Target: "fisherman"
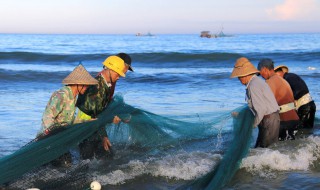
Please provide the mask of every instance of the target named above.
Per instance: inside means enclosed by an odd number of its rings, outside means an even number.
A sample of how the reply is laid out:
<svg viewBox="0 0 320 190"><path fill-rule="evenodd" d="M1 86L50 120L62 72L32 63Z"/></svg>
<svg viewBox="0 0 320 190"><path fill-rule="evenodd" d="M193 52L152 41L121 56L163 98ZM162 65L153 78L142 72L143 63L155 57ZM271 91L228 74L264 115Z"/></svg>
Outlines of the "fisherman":
<svg viewBox="0 0 320 190"><path fill-rule="evenodd" d="M293 73L289 73L289 71L288 67L284 65L279 65L281 66L277 66L274 70L276 74L285 79L289 84L293 92L296 110L297 110L300 121L299 129L300 128L313 128L314 124L315 114L316 110L316 106L309 92L309 90L304 80L299 76L298 75Z"/></svg>
<svg viewBox="0 0 320 190"><path fill-rule="evenodd" d="M262 77L267 80L265 81L270 87L275 97L280 108L280 126L279 139L282 140L288 140L288 139L292 140L296 139L295 138L294 132L298 129L299 122L299 118L295 109L293 92L288 82L276 74L274 70L274 64L273 60L266 58L259 61L258 68Z"/></svg>
<svg viewBox="0 0 320 190"><path fill-rule="evenodd" d="M279 130L280 126L279 107L273 94L269 86L260 78L255 74L260 73L247 58L243 57L237 59L232 72L231 77L232 78L238 77L241 83L246 86L246 100L248 105L255 117L254 123L254 127L258 126L259 131L255 147L261 147L265 148L278 141ZM234 113L232 114L235 116L238 114Z"/></svg>
<svg viewBox="0 0 320 190"><path fill-rule="evenodd" d="M103 63L103 70L95 77L98 81L98 85L90 87L85 94L79 96L77 103L77 107L79 107L80 111L78 116L82 121L90 119L94 119L105 109L112 99L114 92L117 80L121 77L125 77L127 70L133 71L131 64L131 58L128 54L124 53L118 53L120 54L109 56ZM90 137L84 141L79 145L80 149L80 153L83 159L89 159L95 156L98 158L106 156L110 153L112 154L111 144L108 138L105 128L101 128L100 130L95 133ZM114 116L113 123L117 124L122 121L118 116Z"/></svg>
<svg viewBox="0 0 320 190"><path fill-rule="evenodd" d="M94 86L98 84L98 81L91 76L81 63L62 81L65 86L58 90L53 93L46 107L42 117L42 127L39 133L38 132L37 138L50 134L54 130L60 127L74 124L76 108L76 103L78 95L84 94L86 90L89 86ZM52 163L55 165L67 164L71 163L71 157L70 153L66 153Z"/></svg>

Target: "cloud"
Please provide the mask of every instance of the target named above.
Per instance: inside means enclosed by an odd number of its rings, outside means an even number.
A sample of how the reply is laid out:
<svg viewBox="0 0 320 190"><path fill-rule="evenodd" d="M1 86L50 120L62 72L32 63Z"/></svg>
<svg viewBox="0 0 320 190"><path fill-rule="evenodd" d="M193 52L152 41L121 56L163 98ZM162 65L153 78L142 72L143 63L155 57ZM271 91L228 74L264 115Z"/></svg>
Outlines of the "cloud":
<svg viewBox="0 0 320 190"><path fill-rule="evenodd" d="M268 16L276 20L288 20L286 21L292 20L296 20L313 19L314 14L319 11L319 3L315 0L285 0L282 4L278 5L271 9L266 10Z"/></svg>

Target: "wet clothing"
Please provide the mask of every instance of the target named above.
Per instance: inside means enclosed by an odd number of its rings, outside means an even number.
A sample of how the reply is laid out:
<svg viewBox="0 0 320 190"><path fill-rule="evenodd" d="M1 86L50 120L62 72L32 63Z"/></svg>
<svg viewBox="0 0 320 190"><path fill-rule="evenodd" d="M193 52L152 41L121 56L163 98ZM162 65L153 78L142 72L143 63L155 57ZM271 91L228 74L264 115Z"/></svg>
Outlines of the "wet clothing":
<svg viewBox="0 0 320 190"><path fill-rule="evenodd" d="M277 142L279 133L280 123L279 115L278 110L279 112L279 107L273 94L267 83L260 78L254 75L251 79L247 85L246 94L246 100L250 109L253 113L255 117L254 126L259 126L259 132L258 137L256 143L256 147L267 147L273 143Z"/></svg>
<svg viewBox="0 0 320 190"><path fill-rule="evenodd" d="M38 136L44 133L47 133L50 128L56 126L65 126L73 124L75 117L76 106L75 108L76 99L73 94L70 86L65 86L60 89L54 92L51 97L46 107L42 117L42 127L38 135ZM60 167L70 167L72 161L70 152L67 152L56 159L50 162L53 166Z"/></svg>
<svg viewBox="0 0 320 190"><path fill-rule="evenodd" d="M293 130L297 130L299 118L297 113L294 107L294 100L293 93L290 86L288 82L281 77L275 74L270 77L270 78L266 80L267 83L270 87L276 99L278 104L280 106L280 124L279 139L284 140L288 137L284 138L283 137L288 133L288 129L290 131L289 134L293 134ZM282 112L281 110L284 107L288 107L290 108ZM291 107L286 105L293 105L292 108ZM294 140L294 137L290 137L293 138Z"/></svg>
<svg viewBox="0 0 320 190"><path fill-rule="evenodd" d="M280 117L278 112L274 112L274 113L264 116L263 120L260 123L258 127L259 128L259 132L256 143L255 148L260 147L264 148L267 147L275 142L279 141L278 140L279 131L280 127Z"/></svg>
<svg viewBox="0 0 320 190"><path fill-rule="evenodd" d="M306 128L313 128L314 124L316 108L314 101L312 101L308 103L299 107L298 111L298 115L300 119L300 123L299 127Z"/></svg>
<svg viewBox="0 0 320 190"><path fill-rule="evenodd" d="M293 73L285 73L283 77L289 84L293 92L295 102L298 113L299 118L301 123L300 127L305 128L313 128L316 109L316 105L309 94L309 90L306 84L303 79L299 76ZM306 97L306 96L310 96L310 97Z"/></svg>
<svg viewBox="0 0 320 190"><path fill-rule="evenodd" d="M52 126L57 124L66 125L72 125L75 117L75 106L76 100L73 95L71 88L72 87L66 86L64 86L64 87L54 92L51 97L46 107L42 117L42 126L41 130L39 134L43 133L46 130Z"/></svg>
<svg viewBox="0 0 320 190"><path fill-rule="evenodd" d="M98 81L98 85L94 86L90 86L83 95L79 95L77 103L77 107L83 112L95 119L106 107L112 99L113 93L114 93L114 89L113 85L107 82L102 75L103 74L99 74L96 78ZM103 147L103 138L108 136L107 135L105 127L101 128L90 137L84 141L79 145L81 157L84 159L89 159L94 156L99 157L104 154L107 154Z"/></svg>

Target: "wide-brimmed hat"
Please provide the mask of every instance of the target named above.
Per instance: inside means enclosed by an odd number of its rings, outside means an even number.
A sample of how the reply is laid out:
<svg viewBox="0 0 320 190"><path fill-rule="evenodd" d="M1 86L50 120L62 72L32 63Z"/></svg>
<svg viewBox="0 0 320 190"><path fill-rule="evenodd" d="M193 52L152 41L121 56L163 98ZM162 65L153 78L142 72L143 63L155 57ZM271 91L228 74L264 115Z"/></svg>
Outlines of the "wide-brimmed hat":
<svg viewBox="0 0 320 190"><path fill-rule="evenodd" d="M259 73L259 72L254 66L247 58L243 57L242 57L238 59L237 60L235 64L231 75L230 78L241 77L247 76L251 74Z"/></svg>
<svg viewBox="0 0 320 190"><path fill-rule="evenodd" d="M282 70L284 73L288 73L289 71L288 67L284 65L280 65L274 68L275 73L277 70Z"/></svg>
<svg viewBox="0 0 320 190"><path fill-rule="evenodd" d="M90 73L86 70L82 64L79 64L62 82L63 84L70 85L74 84L85 85L97 85L98 83L98 81L90 75Z"/></svg>

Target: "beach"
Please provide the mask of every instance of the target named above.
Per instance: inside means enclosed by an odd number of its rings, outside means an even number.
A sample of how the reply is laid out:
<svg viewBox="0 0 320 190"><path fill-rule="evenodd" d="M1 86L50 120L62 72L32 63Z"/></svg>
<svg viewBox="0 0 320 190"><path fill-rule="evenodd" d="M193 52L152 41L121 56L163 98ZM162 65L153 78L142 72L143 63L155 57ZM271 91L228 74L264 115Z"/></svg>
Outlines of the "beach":
<svg viewBox="0 0 320 190"><path fill-rule="evenodd" d="M116 87L115 94L123 99L125 103L148 115L156 125L166 133L173 133L164 124L179 125L174 143L158 144L146 148L130 143L130 135L125 136L130 130L125 123L118 126L111 125L107 128L116 153L113 159L103 161L93 160L85 163L90 169L86 171L85 182L78 187L83 189L90 181L98 180L105 189L175 189L208 173L219 163L233 138L231 134L233 130L231 111L245 105L245 86L241 85L238 79L231 79L230 76L236 59L245 55L256 67L261 58L272 58L276 64L289 66L289 71L300 75L308 86L312 97L319 109L320 49L320 34L309 34L242 34L219 38L200 38L198 34L166 34L150 36L120 35L70 35L20 34L0 34L0 78L2 86L0 93L0 158L11 154L32 140L40 129L42 113L52 93L61 87L62 80L81 62L94 77L102 68L102 63L108 56L122 52L128 53L132 58L132 66L135 72L128 72L126 77L119 80ZM320 171L320 131L318 127L311 131L303 134L293 141L279 142L269 148L253 149L258 130L254 127L251 139L251 145L248 155L243 159L239 169L224 189L319 189ZM20 179L9 187L13 189L28 189L32 182ZM320 125L320 114L317 110L315 124ZM190 135L188 126L198 130ZM177 138L184 135L184 141ZM122 127L118 131L116 127Z"/></svg>

